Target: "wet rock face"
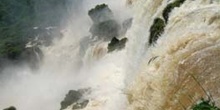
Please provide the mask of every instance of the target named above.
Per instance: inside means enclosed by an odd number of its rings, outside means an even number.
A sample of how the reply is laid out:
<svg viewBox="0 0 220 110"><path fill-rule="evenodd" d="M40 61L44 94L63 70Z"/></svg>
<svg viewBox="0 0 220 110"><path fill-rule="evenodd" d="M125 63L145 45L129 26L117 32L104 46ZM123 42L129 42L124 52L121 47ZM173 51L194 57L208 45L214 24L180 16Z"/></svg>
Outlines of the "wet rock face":
<svg viewBox="0 0 220 110"><path fill-rule="evenodd" d="M116 22L118 21L114 20L114 17L112 12L106 4L100 4L102 5L98 5L94 8L90 10L89 10L88 14L92 20L93 22L93 24L91 28L90 27L90 31L94 37L95 36L96 36L103 40L103 39L106 40L110 40L110 39L119 35L120 25Z"/></svg>
<svg viewBox="0 0 220 110"><path fill-rule="evenodd" d="M11 106L11 107L3 109L4 110L15 110L17 109L13 106Z"/></svg>
<svg viewBox="0 0 220 110"><path fill-rule="evenodd" d="M68 107L72 105L72 110L85 108L89 102L89 100L85 99L83 99L83 95L84 95L90 92L90 89L80 89L78 90L70 90L67 95L66 95L64 99L61 103L61 108L60 110L66 109Z"/></svg>
<svg viewBox="0 0 220 110"><path fill-rule="evenodd" d="M82 109L86 107L89 102L89 100L82 100L82 101L74 103L72 107L72 110L78 109Z"/></svg>
<svg viewBox="0 0 220 110"><path fill-rule="evenodd" d="M97 36L101 39L108 40L119 35L120 25L114 20L109 20L107 21L101 22L97 24L92 24L94 25L90 28L90 32L94 35L92 36Z"/></svg>
<svg viewBox="0 0 220 110"><path fill-rule="evenodd" d="M127 38L124 38L120 40L114 37L108 45L108 52L113 52L111 51L119 50L124 48L127 41Z"/></svg>
<svg viewBox="0 0 220 110"><path fill-rule="evenodd" d="M98 37L98 40L110 41L110 43L108 45L108 52L111 52L115 50L119 50L125 47L125 44L127 40L127 38L124 38L120 40L116 39L121 35L124 35L129 28L131 27L132 23L132 18L127 19L121 24L120 24L115 20L112 12L106 4L100 4L102 5L98 5L94 8L90 10L89 10L88 14L92 20L93 21L93 25L91 26L90 31L93 37Z"/></svg>
<svg viewBox="0 0 220 110"><path fill-rule="evenodd" d="M68 94L66 96L64 100L64 101L61 102L61 110L66 108L75 102L77 102L82 96L83 95L79 92L74 90L70 90Z"/></svg>

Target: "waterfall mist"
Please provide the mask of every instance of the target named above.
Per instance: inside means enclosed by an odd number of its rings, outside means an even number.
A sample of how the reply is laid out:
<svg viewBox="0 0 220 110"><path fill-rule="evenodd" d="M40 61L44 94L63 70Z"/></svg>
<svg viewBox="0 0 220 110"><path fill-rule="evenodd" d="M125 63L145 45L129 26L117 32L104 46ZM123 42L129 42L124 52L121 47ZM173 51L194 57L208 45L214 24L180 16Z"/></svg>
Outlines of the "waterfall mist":
<svg viewBox="0 0 220 110"><path fill-rule="evenodd" d="M89 29L92 24L87 12L96 5L104 3L108 4L109 6L117 16L119 23L126 18L131 16L128 10L126 9L124 1L118 1L114 0L110 1L106 0L76 0L74 1L68 0L68 13L62 16L63 20L60 31L64 37L60 38L55 38L50 46L42 46L40 47L43 53L43 60L39 64L39 69L33 70L27 66L29 64L22 64L19 66L12 66L4 68L1 73L0 88L0 109L3 109L13 105L19 110L56 110L60 109L60 103L63 99L66 93L70 90L92 87L93 93L88 97L92 99L91 104L91 109L94 105L92 103L100 104L100 108L93 108L97 110L105 108L114 109L124 107L122 103L120 102L121 98L125 99L125 97L120 95L123 91L121 90L124 88L123 81L124 76L120 73L123 71L121 67L122 65L123 56L121 52L116 55L107 55L103 57L103 55L97 59L98 53L94 52L98 49L101 49L105 55L107 42L103 43L100 41L98 45L89 47L85 50L81 50L80 45L86 45L87 42L81 42L79 41L90 34ZM80 51L85 51L85 55L80 56ZM50 18L46 18L46 20L53 19L52 14ZM38 9L43 11L45 9ZM54 37L59 36L55 34ZM109 101L104 103L103 102L109 100Z"/></svg>

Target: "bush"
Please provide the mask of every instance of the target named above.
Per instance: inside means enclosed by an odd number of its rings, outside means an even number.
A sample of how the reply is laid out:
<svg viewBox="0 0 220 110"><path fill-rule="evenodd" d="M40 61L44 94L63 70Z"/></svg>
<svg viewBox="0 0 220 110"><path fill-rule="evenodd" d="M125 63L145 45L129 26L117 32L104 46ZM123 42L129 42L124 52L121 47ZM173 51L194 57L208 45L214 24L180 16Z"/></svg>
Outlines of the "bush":
<svg viewBox="0 0 220 110"><path fill-rule="evenodd" d="M163 19L159 18L156 18L154 21L154 22L150 29L149 46L150 45L157 41L157 40L161 33L163 33L165 27L165 23Z"/></svg>
<svg viewBox="0 0 220 110"><path fill-rule="evenodd" d="M183 4L185 0L176 0L176 1L167 5L163 11L162 15L165 21L166 22L167 22L169 17L169 13L176 7L180 7L181 5L182 4Z"/></svg>
<svg viewBox="0 0 220 110"><path fill-rule="evenodd" d="M210 102L210 100L206 100L202 99L200 100L202 101L192 107L192 110L220 110L220 108L216 107L215 104Z"/></svg>

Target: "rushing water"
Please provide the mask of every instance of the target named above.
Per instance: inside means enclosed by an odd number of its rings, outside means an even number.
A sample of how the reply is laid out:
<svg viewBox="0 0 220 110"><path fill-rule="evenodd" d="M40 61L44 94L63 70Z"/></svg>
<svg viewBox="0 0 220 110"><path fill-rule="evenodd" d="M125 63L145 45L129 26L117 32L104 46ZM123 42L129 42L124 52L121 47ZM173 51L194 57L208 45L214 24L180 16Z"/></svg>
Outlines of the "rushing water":
<svg viewBox="0 0 220 110"><path fill-rule="evenodd" d="M42 47L44 58L39 69L33 73L30 69L25 66L21 68L10 68L3 71L15 73L2 79L0 90L0 110L12 105L17 107L18 110L56 110L60 109L60 103L69 89L91 88L92 92L87 97L90 101L85 110L177 110L188 109L202 97L207 98L211 95L216 104L220 106L220 83L219 73L220 69L219 57L220 51L220 5L218 0L186 0L179 8L175 8L170 15L169 19L164 31L154 46L149 47L148 42L149 30L155 18L161 16L163 10L171 0L129 0L129 4L125 5L125 1L112 0L112 1L93 0L84 2L87 10L99 3L104 2L108 3L115 13L119 21L128 17L133 16L133 22L132 26L123 37L129 38L124 50L107 53L107 46L108 42L96 41L79 42L88 34L88 29L91 23L82 13L79 18L70 18L75 20L68 24L63 32L64 36L62 39L54 41L54 45L47 47ZM132 14L127 10L132 8Z"/></svg>

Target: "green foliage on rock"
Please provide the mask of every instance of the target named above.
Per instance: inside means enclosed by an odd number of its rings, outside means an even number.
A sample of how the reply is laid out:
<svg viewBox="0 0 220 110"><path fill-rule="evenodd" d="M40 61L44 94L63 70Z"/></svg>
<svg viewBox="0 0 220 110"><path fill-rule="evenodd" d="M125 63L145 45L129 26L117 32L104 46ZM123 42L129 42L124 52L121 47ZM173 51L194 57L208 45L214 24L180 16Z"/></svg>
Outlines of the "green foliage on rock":
<svg viewBox="0 0 220 110"><path fill-rule="evenodd" d="M166 6L162 13L163 19L159 18L157 18L155 19L153 24L150 29L149 45L151 45L155 42L156 42L159 36L164 32L164 27L165 29L166 24L168 21L170 12L176 7L182 6L180 5L183 4L185 0L177 0L171 3Z"/></svg>
<svg viewBox="0 0 220 110"><path fill-rule="evenodd" d="M216 106L214 106L216 105L209 100L201 99L201 101L193 106L191 109L194 110L220 110L220 108L219 108Z"/></svg>
<svg viewBox="0 0 220 110"><path fill-rule="evenodd" d="M169 17L169 13L176 7L180 7L181 5L182 4L183 4L185 0L176 0L176 1L167 5L163 11L163 13L162 14L165 21L166 22L167 22Z"/></svg>
<svg viewBox="0 0 220 110"><path fill-rule="evenodd" d="M157 40L160 35L160 34L164 32L165 24L164 20L160 18L156 18L153 23L153 24L150 29L149 46L150 45L157 41Z"/></svg>

